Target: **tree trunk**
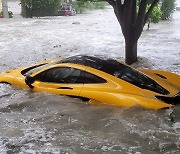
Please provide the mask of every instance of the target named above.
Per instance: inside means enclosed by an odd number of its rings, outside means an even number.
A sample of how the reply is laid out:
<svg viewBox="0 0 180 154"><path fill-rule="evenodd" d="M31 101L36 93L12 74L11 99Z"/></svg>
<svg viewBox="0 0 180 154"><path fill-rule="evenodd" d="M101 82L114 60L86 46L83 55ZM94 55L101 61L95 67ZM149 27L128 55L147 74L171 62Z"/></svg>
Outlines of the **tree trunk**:
<svg viewBox="0 0 180 154"><path fill-rule="evenodd" d="M137 61L137 43L138 41L137 40L133 41L132 39L126 39L125 42L125 55L126 53L125 58L126 56L125 61L127 64L131 64Z"/></svg>
<svg viewBox="0 0 180 154"><path fill-rule="evenodd" d="M151 0L151 4L150 7L147 12L146 9L148 3L148 0L125 0L122 4L122 0L104 0L106 1L114 8L114 12L117 18L119 23L120 23L121 29L125 39L125 54L126 52L125 58L126 56L125 61L127 64L131 64L137 61L137 46L138 40L142 33L143 29L143 28L149 17L152 12L153 8L156 6L159 1L160 0ZM138 12L137 9L137 3L139 6Z"/></svg>

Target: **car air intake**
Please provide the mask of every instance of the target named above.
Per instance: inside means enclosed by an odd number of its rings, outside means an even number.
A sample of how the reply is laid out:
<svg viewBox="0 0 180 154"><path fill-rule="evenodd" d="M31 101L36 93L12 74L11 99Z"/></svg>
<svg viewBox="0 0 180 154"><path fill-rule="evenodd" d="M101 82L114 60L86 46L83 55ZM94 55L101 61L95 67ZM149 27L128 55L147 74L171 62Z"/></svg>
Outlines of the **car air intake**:
<svg viewBox="0 0 180 154"><path fill-rule="evenodd" d="M174 96L172 97L160 96L156 96L157 99L158 97L158 99L163 101L169 104L175 105L180 104L180 92L178 93Z"/></svg>

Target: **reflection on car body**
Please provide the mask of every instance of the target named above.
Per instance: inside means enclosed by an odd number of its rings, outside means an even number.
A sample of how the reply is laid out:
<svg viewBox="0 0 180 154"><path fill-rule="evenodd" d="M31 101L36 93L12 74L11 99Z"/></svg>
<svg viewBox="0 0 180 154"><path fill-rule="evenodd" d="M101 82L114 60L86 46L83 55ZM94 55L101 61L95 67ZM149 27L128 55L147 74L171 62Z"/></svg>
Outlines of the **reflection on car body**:
<svg viewBox="0 0 180 154"><path fill-rule="evenodd" d="M101 103L114 105L121 106L127 106L140 105L147 108L157 109L170 107L179 103L180 103L180 76L176 74L164 71L142 69L138 70L112 59L106 59L89 56L82 55L78 55L64 59L58 59L50 61L46 61L36 65L30 67L17 69L9 71L0 75L0 82L4 82L8 83L25 88L30 88L35 91L44 91L53 93L79 97L85 98L89 99L91 103Z"/></svg>

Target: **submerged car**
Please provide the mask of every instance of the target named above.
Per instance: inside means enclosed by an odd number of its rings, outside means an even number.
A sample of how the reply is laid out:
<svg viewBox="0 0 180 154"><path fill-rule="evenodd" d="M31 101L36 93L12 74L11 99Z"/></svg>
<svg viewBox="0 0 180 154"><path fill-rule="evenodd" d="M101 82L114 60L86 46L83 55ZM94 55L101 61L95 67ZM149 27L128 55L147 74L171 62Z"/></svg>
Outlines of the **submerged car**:
<svg viewBox="0 0 180 154"><path fill-rule="evenodd" d="M142 106L146 108L156 109L167 108L175 105L180 103L180 75L164 71L157 70L139 69L135 69L127 65L112 59L106 59L83 55L79 55L63 59L57 59L46 61L30 67L20 68L8 71L5 73L0 74L0 83L6 83L24 88L28 88L34 91L43 91L52 93L78 97L88 99L90 103L100 104L98 103L120 106L129 106L138 105Z"/></svg>
<svg viewBox="0 0 180 154"><path fill-rule="evenodd" d="M65 3L65 5L64 3L58 11L58 15L63 16L75 16L76 14L72 7L72 4L69 4Z"/></svg>

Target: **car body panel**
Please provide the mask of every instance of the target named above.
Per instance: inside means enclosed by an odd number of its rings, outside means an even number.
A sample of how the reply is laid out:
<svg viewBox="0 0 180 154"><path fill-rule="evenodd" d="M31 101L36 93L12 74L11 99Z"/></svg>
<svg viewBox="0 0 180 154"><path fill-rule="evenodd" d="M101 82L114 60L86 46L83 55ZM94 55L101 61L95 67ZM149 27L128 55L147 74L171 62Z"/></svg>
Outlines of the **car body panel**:
<svg viewBox="0 0 180 154"><path fill-rule="evenodd" d="M141 71L146 74L150 76L154 79L156 80L160 80L163 81L167 83L171 83L173 87L174 86L178 88L180 88L180 84L179 75L176 74L171 72L159 70L154 70L142 69L138 69ZM161 77L158 75L162 75Z"/></svg>
<svg viewBox="0 0 180 154"><path fill-rule="evenodd" d="M138 105L142 106L146 108L157 109L165 108L173 106L173 104L160 100L157 96L165 98L167 97L169 98L173 97L180 92L180 76L176 74L164 71L159 70L155 70L139 69L139 71L143 73L147 76L155 81L170 92L165 95L152 91L147 89L141 88L126 81L117 77L102 71L91 67L79 64L69 63L58 63L60 59L47 60L31 67L25 67L8 71L5 73L0 74L0 82L8 83L17 86L24 88L29 89L29 87L25 81L26 77L22 73L31 68L35 68L31 75L34 78L40 74L49 70L59 68L72 68L87 72L101 78L106 82L102 83L57 83L47 82L36 80L32 83L32 91L43 91L58 94L88 98L90 101L90 103L97 104L101 103L106 104L120 106L131 106ZM41 69L36 69L36 66ZM39 67L40 64L43 67Z"/></svg>
<svg viewBox="0 0 180 154"><path fill-rule="evenodd" d="M37 81L36 81L33 83L34 89L32 90L37 91L44 91L53 93L58 94L66 95L79 96L81 89L82 91L83 84L68 84L52 83ZM77 65L67 64L58 64L51 66L35 73L31 76L36 76L36 75L49 69L60 67L71 67L79 69L84 70L84 66L80 66L78 67Z"/></svg>
<svg viewBox="0 0 180 154"><path fill-rule="evenodd" d="M99 103L109 104L117 106L127 106L125 107L131 106L138 105L142 106L146 108L151 108L155 109L166 108L172 106L171 104L163 103L165 102L160 102L155 96L155 92L150 92L152 91L142 89L135 86L133 86L125 81L117 79L117 78L110 75L106 73L100 73L99 70L94 70L91 68L85 70L90 71L91 71L95 74L98 75L107 80L107 84L88 84L84 85L82 91L81 90L80 96L90 98L90 102L94 104L101 104Z"/></svg>
<svg viewBox="0 0 180 154"><path fill-rule="evenodd" d="M157 70L156 70L140 69L140 71L144 73L150 77L154 80L161 84L162 86L166 87L166 90L167 88L170 92L169 96L173 96L179 92L180 88L180 75L175 74L167 71Z"/></svg>
<svg viewBox="0 0 180 154"><path fill-rule="evenodd" d="M37 91L43 91L52 93L56 94L69 95L75 96L79 96L81 89L82 91L83 84L72 84L66 85L68 84L63 84L47 83L48 82L44 83L39 81L35 81L32 85L34 86L34 89L32 90Z"/></svg>
<svg viewBox="0 0 180 154"><path fill-rule="evenodd" d="M84 95L82 96L91 97L93 98L90 101L91 103L96 104L106 104L118 106L130 107L136 105L151 109L156 109L167 108L173 106L173 105L162 102L161 102L155 98L150 98L137 95L134 95L126 93L105 93L107 92L101 93L97 96L97 92L89 91L84 91Z"/></svg>

